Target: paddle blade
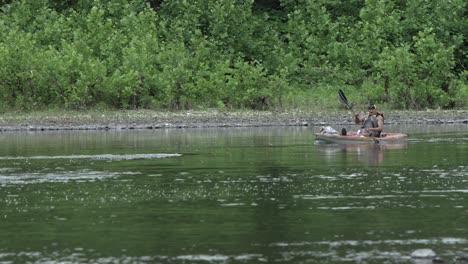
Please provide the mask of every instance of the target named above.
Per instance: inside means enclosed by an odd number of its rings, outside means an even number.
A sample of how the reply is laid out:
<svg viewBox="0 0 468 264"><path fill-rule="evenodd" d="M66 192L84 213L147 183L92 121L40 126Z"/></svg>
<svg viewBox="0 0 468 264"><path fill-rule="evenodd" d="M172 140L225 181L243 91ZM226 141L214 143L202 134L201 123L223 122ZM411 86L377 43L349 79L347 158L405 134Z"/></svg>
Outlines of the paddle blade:
<svg viewBox="0 0 468 264"><path fill-rule="evenodd" d="M348 103L345 97L344 98L344 93L343 95L340 89L338 93L339 97L338 97L341 103L347 105L348 105Z"/></svg>
<svg viewBox="0 0 468 264"><path fill-rule="evenodd" d="M338 92L340 102L344 104L351 110L352 110L352 106L349 103L344 93L340 88Z"/></svg>
<svg viewBox="0 0 468 264"><path fill-rule="evenodd" d="M339 93L340 101L341 101L345 104L348 105L348 101L344 93L340 88L338 92Z"/></svg>

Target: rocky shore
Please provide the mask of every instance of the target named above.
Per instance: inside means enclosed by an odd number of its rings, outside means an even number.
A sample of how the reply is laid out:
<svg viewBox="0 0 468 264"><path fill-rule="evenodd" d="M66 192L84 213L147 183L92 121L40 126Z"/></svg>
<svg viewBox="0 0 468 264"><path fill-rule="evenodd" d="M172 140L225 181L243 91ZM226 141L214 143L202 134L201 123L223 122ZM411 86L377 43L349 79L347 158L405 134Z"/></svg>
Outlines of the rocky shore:
<svg viewBox="0 0 468 264"><path fill-rule="evenodd" d="M146 110L134 110L136 111L72 112L50 112L28 113L8 113L0 114L0 131L42 131L65 130L109 130L142 129L183 128L235 127L298 126L315 126L352 124L352 115L345 111L318 112L294 111L277 112L263 111L220 111L216 110L196 111L165 112ZM468 124L468 110L429 110L425 111L385 111L385 124L440 124L461 123Z"/></svg>

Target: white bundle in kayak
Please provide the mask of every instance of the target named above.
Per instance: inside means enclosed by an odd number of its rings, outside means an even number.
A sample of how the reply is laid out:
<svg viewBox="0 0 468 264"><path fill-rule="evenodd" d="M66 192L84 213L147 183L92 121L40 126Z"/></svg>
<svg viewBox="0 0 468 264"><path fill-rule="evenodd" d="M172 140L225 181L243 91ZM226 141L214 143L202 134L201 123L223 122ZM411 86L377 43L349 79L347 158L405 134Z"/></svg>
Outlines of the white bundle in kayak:
<svg viewBox="0 0 468 264"><path fill-rule="evenodd" d="M320 133L323 134L339 134L339 132L331 127L329 126L325 126L327 127L321 127L320 129Z"/></svg>

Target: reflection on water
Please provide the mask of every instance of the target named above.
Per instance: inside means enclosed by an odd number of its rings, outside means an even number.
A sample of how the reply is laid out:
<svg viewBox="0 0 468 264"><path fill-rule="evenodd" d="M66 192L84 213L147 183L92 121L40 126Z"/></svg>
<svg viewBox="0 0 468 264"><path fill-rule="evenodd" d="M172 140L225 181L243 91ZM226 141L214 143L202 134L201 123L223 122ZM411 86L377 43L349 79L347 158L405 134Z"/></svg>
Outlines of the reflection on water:
<svg viewBox="0 0 468 264"><path fill-rule="evenodd" d="M348 145L314 144L313 128L260 128L85 132L29 133L0 133L0 237L0 262L9 263L305 263L412 263L411 254L415 249L430 248L447 261L468 254L468 163L468 137L466 126L451 130L445 127L440 130L411 127L409 141L401 144L360 144ZM405 128L394 127L392 131L405 132Z"/></svg>
<svg viewBox="0 0 468 264"><path fill-rule="evenodd" d="M364 164L369 165L378 165L383 163L385 158L385 153L394 150L400 150L404 149L408 147L408 143L404 142L400 143L395 143L377 144L373 143L353 144L339 144L321 143L320 141L316 141L317 148L323 158L329 161L334 162L338 160L343 158L347 160L354 161Z"/></svg>

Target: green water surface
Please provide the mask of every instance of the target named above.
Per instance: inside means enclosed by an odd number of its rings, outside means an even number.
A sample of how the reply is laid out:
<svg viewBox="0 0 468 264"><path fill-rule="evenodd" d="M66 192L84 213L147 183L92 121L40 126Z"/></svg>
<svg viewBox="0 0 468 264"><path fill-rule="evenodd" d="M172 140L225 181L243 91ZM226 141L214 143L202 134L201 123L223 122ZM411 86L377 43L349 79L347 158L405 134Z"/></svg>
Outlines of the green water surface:
<svg viewBox="0 0 468 264"><path fill-rule="evenodd" d="M413 263L410 255L415 249L430 248L441 258L451 260L456 256L468 256L468 125L450 125L442 126L390 127L393 131L409 133L408 140L395 144L337 145L316 143L313 135L316 128L262 128L174 129L162 130L0 133L0 262L5 263L249 263Z"/></svg>

